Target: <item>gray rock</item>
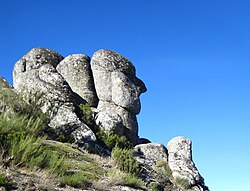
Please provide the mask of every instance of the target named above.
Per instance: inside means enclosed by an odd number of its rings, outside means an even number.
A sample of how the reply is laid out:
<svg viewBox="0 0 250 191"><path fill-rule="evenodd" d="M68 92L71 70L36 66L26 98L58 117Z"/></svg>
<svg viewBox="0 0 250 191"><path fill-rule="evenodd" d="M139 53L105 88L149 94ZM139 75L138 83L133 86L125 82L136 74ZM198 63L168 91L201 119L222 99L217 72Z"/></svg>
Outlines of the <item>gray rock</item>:
<svg viewBox="0 0 250 191"><path fill-rule="evenodd" d="M58 110L56 115L51 120L49 125L59 132L61 131L65 134L72 134L74 138L78 144L83 144L86 142L95 142L96 140L96 136L88 126L81 122L77 116L74 112L74 108L72 103L64 103Z"/></svg>
<svg viewBox="0 0 250 191"><path fill-rule="evenodd" d="M141 107L139 96L140 92L136 90L138 89L137 88L135 84L131 83L131 81L124 73L120 72L115 72L115 71L111 73L112 89L112 100L115 104L120 106L124 108L130 112L134 114L139 114Z"/></svg>
<svg viewBox="0 0 250 191"><path fill-rule="evenodd" d="M116 105L112 102L105 102L100 100L98 104L98 108L99 112L109 111L117 113L122 119L122 123L124 127L124 132L123 134L127 137L134 143L136 144L138 141L138 125L136 117L137 116L128 111L122 107ZM104 123L100 120L99 121L100 123ZM118 129L117 131L119 131Z"/></svg>
<svg viewBox="0 0 250 191"><path fill-rule="evenodd" d="M172 171L172 174L175 179L180 178L188 180L188 181L191 187L197 184L203 184L203 179L199 173L192 159L192 153L191 142L192 141L187 138L180 136L174 138L168 142L167 146L168 152L168 162L169 166Z"/></svg>
<svg viewBox="0 0 250 191"><path fill-rule="evenodd" d="M113 111L109 110L105 110L105 111L98 112L98 113L95 120L96 124L100 126L99 127L104 129L107 133L114 133L119 135L123 135L124 130L123 121L119 114Z"/></svg>
<svg viewBox="0 0 250 191"><path fill-rule="evenodd" d="M167 162L168 158L167 150L165 146L161 144L155 143L150 143L146 144L143 144L137 145L134 147L135 155L137 159L141 164L152 167L154 169L157 162L161 160L163 160Z"/></svg>
<svg viewBox="0 0 250 191"><path fill-rule="evenodd" d="M111 110L119 114L123 121L123 125L125 126L124 135L128 137L132 142L136 144L138 140L138 126L136 116L140 111L141 106L139 97L142 92L143 94L146 90L144 83L135 76L135 68L131 62L127 59L119 54L109 50L100 50L95 52L92 58L91 63L96 91L99 99L98 108L100 111Z"/></svg>
<svg viewBox="0 0 250 191"><path fill-rule="evenodd" d="M67 130L66 132L72 133L77 143L81 143L85 140L86 141L95 141L96 139L93 132L87 126L80 122L75 113L75 109L73 105L73 93L70 87L63 77L57 72L56 67L63 58L57 53L51 50L42 48L34 48L23 57L15 64L13 74L14 87L16 91L22 95L27 102L31 97L36 97L38 104L43 112L47 114L48 118L51 120L50 125L56 129L60 128L63 130Z"/></svg>
<svg viewBox="0 0 250 191"><path fill-rule="evenodd" d="M73 91L74 92L76 93L85 100L92 106L97 106L98 99L95 90L94 84L93 77L90 65L90 59L88 56L81 54L74 54L69 56L68 56L59 63L56 68L58 72L62 75L69 85Z"/></svg>

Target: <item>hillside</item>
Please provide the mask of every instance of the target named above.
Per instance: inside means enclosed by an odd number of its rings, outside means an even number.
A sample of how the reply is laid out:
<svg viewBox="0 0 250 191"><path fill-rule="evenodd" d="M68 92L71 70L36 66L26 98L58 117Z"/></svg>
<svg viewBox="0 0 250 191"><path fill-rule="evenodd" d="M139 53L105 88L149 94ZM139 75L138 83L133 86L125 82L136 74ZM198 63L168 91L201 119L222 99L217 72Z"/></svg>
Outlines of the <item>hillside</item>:
<svg viewBox="0 0 250 191"><path fill-rule="evenodd" d="M1 165L0 178L0 190L132 190L173 191L184 191L188 190L199 191L208 190L192 159L192 141L185 137L176 137L169 141L166 147L158 143L152 143L147 139L138 137L138 125L136 117L141 111L140 95L148 90L142 80L136 78L136 70L131 61L116 52L108 50L100 50L95 53L92 58L83 54L76 54L70 55L65 58L55 51L44 48L34 48L15 63L13 71L13 88L1 77L0 84L0 158Z"/></svg>

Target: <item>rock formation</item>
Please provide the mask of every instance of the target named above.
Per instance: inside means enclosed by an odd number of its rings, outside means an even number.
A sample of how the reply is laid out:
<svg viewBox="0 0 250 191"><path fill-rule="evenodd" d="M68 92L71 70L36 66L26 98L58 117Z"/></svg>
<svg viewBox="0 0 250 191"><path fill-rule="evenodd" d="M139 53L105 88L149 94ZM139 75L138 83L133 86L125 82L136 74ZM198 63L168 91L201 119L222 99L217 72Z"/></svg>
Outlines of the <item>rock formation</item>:
<svg viewBox="0 0 250 191"><path fill-rule="evenodd" d="M62 131L66 136L71 135L80 147L91 142L96 146L98 143L93 127L87 125L89 123L79 116L79 104L89 103L93 111L93 118L96 124L108 134L113 133L127 137L134 144L134 155L139 162L144 168L144 179L146 183L156 182L155 177L159 175L152 175L152 171L157 172L156 165L157 161L164 161L170 170L173 180L169 179L166 185L171 184L179 179L188 180L188 189L196 191L204 191L208 189L204 186L203 179L196 168L192 159L191 141L184 137L178 137L174 138L168 143L167 148L163 144L150 143L150 141L144 138L139 138L138 133L138 125L136 116L141 110L140 94L146 92L146 87L144 83L136 77L135 67L129 60L117 53L109 50L100 50L94 53L93 57L91 58L83 54L76 54L70 55L64 58L56 52L45 48L34 48L25 55L15 64L13 73L14 91L21 95L28 103L31 98L35 97L37 104L47 116L49 120L49 124L59 135ZM0 83L0 89L7 88L5 81L3 79ZM181 191L182 189L171 187L175 190ZM1 105L1 110L4 111L5 107Z"/></svg>
<svg viewBox="0 0 250 191"><path fill-rule="evenodd" d="M91 66L93 73L96 91L99 99L98 108L101 112L108 112L112 118L109 117L113 122L117 128L121 128L120 123L120 118L121 116L124 129L126 135L132 142L137 143L138 141L138 126L136 118L136 115L139 114L141 106L139 97L141 93L146 92L146 88L144 84L141 80L136 77L136 73L135 68L131 62L127 59L119 54L115 52L107 50L100 50L95 52L92 58L91 62ZM100 125L107 129L108 129L105 124L106 119L98 115L96 119ZM119 130L121 133L123 130Z"/></svg>
<svg viewBox="0 0 250 191"><path fill-rule="evenodd" d="M200 185L204 185L203 179L199 173L192 159L192 150L191 146L192 146L191 142L192 141L187 138L180 136L174 138L168 142L167 146L168 152L168 164L172 172L173 177L178 180L178 178L187 180L190 186Z"/></svg>
<svg viewBox="0 0 250 191"><path fill-rule="evenodd" d="M74 99L74 95L70 87L65 79L60 75L56 69L56 67L63 58L62 56L54 51L48 49L42 48L34 48L24 56L15 64L13 73L13 77L14 87L17 92L22 94L27 101L32 95L37 95L41 98L36 101L40 102L42 111L47 114L51 121L50 124L56 131L65 133L66 134L71 134L74 136L76 143L84 143L87 141L96 141L95 135L89 127L82 123L75 113L75 109L73 101Z"/></svg>
<svg viewBox="0 0 250 191"><path fill-rule="evenodd" d="M97 106L98 99L95 91L94 82L91 69L90 66L90 57L87 56L82 54L74 54L65 58L57 65L56 69L64 78L67 82L71 88L71 89L92 106Z"/></svg>
<svg viewBox="0 0 250 191"><path fill-rule="evenodd" d="M155 168L156 163L161 160L168 161L168 156L166 147L164 145L156 143L147 143L149 144L144 144L136 145L134 148L137 158L138 156L138 161L142 164Z"/></svg>

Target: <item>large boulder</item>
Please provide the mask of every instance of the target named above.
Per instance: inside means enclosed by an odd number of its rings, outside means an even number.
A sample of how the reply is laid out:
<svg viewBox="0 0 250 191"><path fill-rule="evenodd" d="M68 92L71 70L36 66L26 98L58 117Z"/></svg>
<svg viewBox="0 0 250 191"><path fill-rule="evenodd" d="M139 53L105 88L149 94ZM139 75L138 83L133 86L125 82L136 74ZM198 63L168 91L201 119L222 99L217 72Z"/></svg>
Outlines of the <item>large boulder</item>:
<svg viewBox="0 0 250 191"><path fill-rule="evenodd" d="M95 120L97 125L99 125L99 127L103 128L105 132L107 132L109 134L114 133L118 135L123 135L124 129L122 118L121 119L120 115L115 112L111 110L103 110L105 111L100 111L96 116L96 120Z"/></svg>
<svg viewBox="0 0 250 191"><path fill-rule="evenodd" d="M34 48L25 55L15 64L13 72L13 77L14 87L16 91L23 96L26 101L29 101L31 98L36 97L38 104L43 112L47 114L48 118L51 120L50 125L58 131L63 131L67 129L66 133L72 134L74 136L76 143L82 143L85 141L96 141L95 135L90 128L89 128L78 119L75 112L74 104L72 100L74 100L74 94L66 81L61 74L57 73L56 67L63 58L62 56L54 51L48 49L42 48ZM55 123L55 121L58 122L60 121L60 123Z"/></svg>
<svg viewBox="0 0 250 191"><path fill-rule="evenodd" d="M191 140L185 137L180 136L174 138L168 142L167 146L168 152L168 164L172 172L174 179L181 179L187 181L191 187L195 185L202 185L204 184L203 179L199 173L192 159L192 145Z"/></svg>
<svg viewBox="0 0 250 191"><path fill-rule="evenodd" d="M137 145L134 147L135 155L138 161L145 166L149 166L153 168L154 169L157 162L162 160L166 162L167 164L168 157L167 150L165 146L161 144L157 143L149 143L147 144L143 144Z"/></svg>
<svg viewBox="0 0 250 191"><path fill-rule="evenodd" d="M98 99L95 90L93 78L91 69L90 64L90 59L88 56L81 54L75 54L68 56L61 61L57 66L56 68L58 72L62 75L69 85L73 91L77 94L92 106L97 106Z"/></svg>
<svg viewBox="0 0 250 191"><path fill-rule="evenodd" d="M139 96L146 91L146 87L142 81L136 77L136 73L135 68L131 62L127 59L121 55L115 52L108 50L100 50L95 52L92 58L91 62L91 66L93 74L96 91L99 99L98 108L102 112L107 109L112 110L118 114L123 120L124 131L124 135L128 137L135 145L138 140L138 127L137 123L136 116L140 111L141 106ZM102 123L101 119L97 120Z"/></svg>

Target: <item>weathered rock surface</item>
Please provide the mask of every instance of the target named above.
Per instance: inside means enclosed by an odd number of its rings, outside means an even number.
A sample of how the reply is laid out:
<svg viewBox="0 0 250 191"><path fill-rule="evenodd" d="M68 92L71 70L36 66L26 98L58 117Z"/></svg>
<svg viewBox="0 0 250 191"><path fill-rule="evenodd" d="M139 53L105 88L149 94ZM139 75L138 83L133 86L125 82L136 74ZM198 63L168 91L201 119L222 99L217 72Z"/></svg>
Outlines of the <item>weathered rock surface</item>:
<svg viewBox="0 0 250 191"><path fill-rule="evenodd" d="M180 178L182 178L188 180L189 184L193 186L197 184L203 184L203 179L199 173L192 159L192 150L191 146L192 146L191 142L192 141L187 138L180 136L174 138L168 142L167 146L168 152L168 164L171 170L172 170L172 174L175 179Z"/></svg>
<svg viewBox="0 0 250 191"><path fill-rule="evenodd" d="M137 143L138 141L138 125L136 117L137 116L128 111L122 107L117 105L112 102L107 102L100 100L98 104L98 110L101 112L107 111L110 112L114 112L118 114L121 118L123 127L119 126L116 126L116 127L124 129L123 132L124 132L123 134L130 139L133 143ZM96 121L102 124L103 122L103 121L99 119L98 114L96 120ZM123 131L118 129L117 129L116 131ZM112 127L112 129L115 129L115 127ZM104 122L106 120L105 118Z"/></svg>
<svg viewBox="0 0 250 191"><path fill-rule="evenodd" d="M129 60L117 53L109 50L100 50L95 52L92 58L91 62L91 66L93 73L95 86L97 94L99 101L98 108L102 111L107 108L114 111L118 113L123 120L123 124L125 128L124 133L129 139L135 143L137 143L138 139L138 127L136 119L136 116L140 111L141 106L139 96L147 90L143 82L136 77L135 67L133 65Z"/></svg>
<svg viewBox="0 0 250 191"><path fill-rule="evenodd" d="M143 144L137 145L134 147L135 155L137 159L141 164L149 166L153 168L154 168L157 162L161 160L163 160L167 162L168 158L167 150L165 146L161 144L155 143L149 143L147 144Z"/></svg>
<svg viewBox="0 0 250 191"><path fill-rule="evenodd" d="M57 66L56 68L58 72L62 75L69 85L73 91L73 92L77 93L80 97L87 101L91 106L97 106L98 99L95 90L93 78L91 69L90 64L90 59L88 56L81 54L74 54L69 56L68 56L61 61Z"/></svg>
<svg viewBox="0 0 250 191"><path fill-rule="evenodd" d="M78 119L75 113L75 109L72 102L73 98L73 93L70 87L63 77L57 72L56 67L63 57L54 51L48 49L42 48L34 48L24 56L15 64L13 74L14 87L17 92L22 94L26 100L37 95L38 101L41 106L42 111L47 114L51 121L50 125L59 131L60 129L65 130L66 128L68 133L72 133L74 137L76 142L81 143L85 140L86 141L95 141L96 139L94 133L85 125Z"/></svg>
<svg viewBox="0 0 250 191"><path fill-rule="evenodd" d="M93 132L84 122L91 125L84 117L84 112L79 111L78 103L90 103L95 122L108 133L114 133L120 135L125 135L135 145L134 150L134 155L143 167L143 171L140 176L146 184L155 183L164 180L161 186L168 190L179 191L184 190L181 186L177 184L179 178L188 181L190 190L197 191L203 191L208 189L204 185L204 181L192 160L192 154L191 141L184 137L175 137L167 144L167 149L162 144L152 143L148 140L138 136L138 126L136 115L139 114L141 108L140 99L140 94L145 92L146 88L143 82L137 78L135 68L129 60L115 52L107 50L100 50L94 53L90 66L90 58L82 54L74 54L69 56L64 59L61 55L51 50L43 48L34 48L19 60L15 65L13 73L14 83L14 93L6 81L0 78L0 90L7 89L13 92L15 97L15 92L21 95L27 102L35 97L38 104L43 112L46 113L50 121L49 125L54 128L59 135L62 131L66 135L72 135L79 147L84 144L85 148L90 148L106 156L110 156L110 151L103 150L96 142L96 137ZM163 160L170 169L168 169L170 176L164 179L163 175L157 171L156 163ZM0 95L0 112L4 112L8 110L16 111L4 103L4 97ZM112 185L108 190L140 190L121 185L117 186Z"/></svg>
<svg viewBox="0 0 250 191"><path fill-rule="evenodd" d="M97 125L102 128L108 133L114 133L118 135L123 135L124 130L123 121L119 114L116 113L116 112L109 110L103 110L105 111L100 111L96 116L96 120L95 120Z"/></svg>

